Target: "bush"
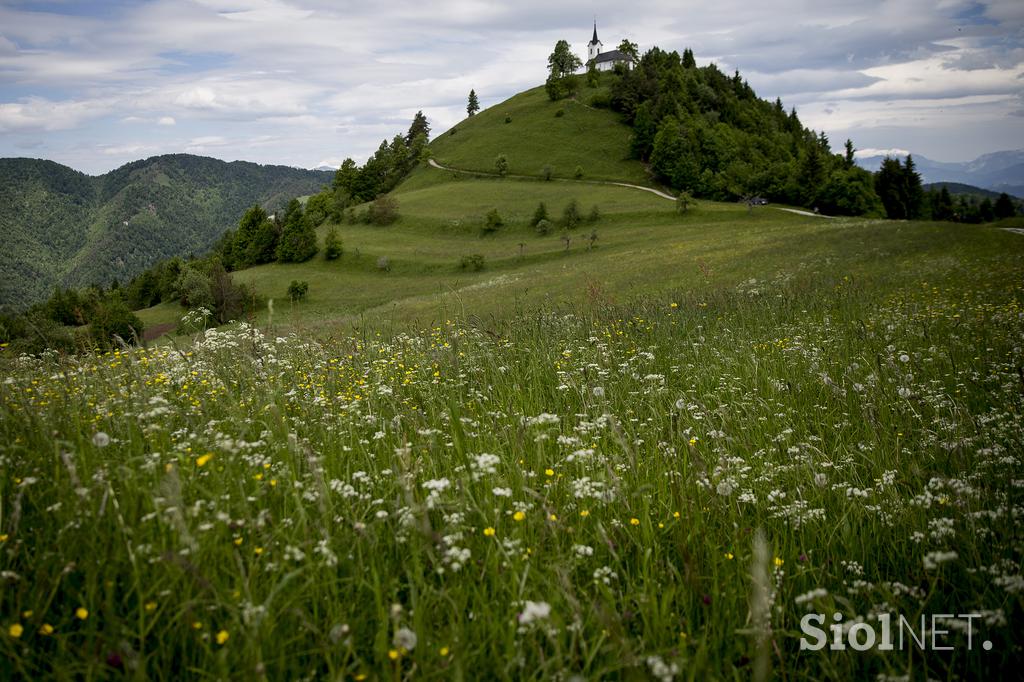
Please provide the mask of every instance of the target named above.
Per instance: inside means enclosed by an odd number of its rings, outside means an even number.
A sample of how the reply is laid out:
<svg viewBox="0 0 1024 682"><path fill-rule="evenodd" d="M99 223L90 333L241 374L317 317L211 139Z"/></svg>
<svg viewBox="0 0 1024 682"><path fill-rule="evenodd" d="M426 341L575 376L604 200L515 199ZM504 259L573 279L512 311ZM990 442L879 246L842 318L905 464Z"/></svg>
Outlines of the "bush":
<svg viewBox="0 0 1024 682"><path fill-rule="evenodd" d="M577 179L581 179L584 175L584 171L582 166L578 165L577 165L574 171L574 177Z"/></svg>
<svg viewBox="0 0 1024 682"><path fill-rule="evenodd" d="M545 203L541 201L536 208L530 224L535 227L542 221L548 220L549 214Z"/></svg>
<svg viewBox="0 0 1024 682"><path fill-rule="evenodd" d="M591 210L588 216L587 221L590 223L594 223L598 222L601 218L599 207L596 205L594 205Z"/></svg>
<svg viewBox="0 0 1024 682"><path fill-rule="evenodd" d="M553 228L553 224L547 219L541 219L535 226L536 231L538 235L545 236L549 234Z"/></svg>
<svg viewBox="0 0 1024 682"><path fill-rule="evenodd" d="M578 204L574 198L565 208L563 214L563 222L565 227L571 229L576 227L580 222L580 216Z"/></svg>
<svg viewBox="0 0 1024 682"><path fill-rule="evenodd" d="M340 257L343 253L342 239L338 236L336 227L332 226L329 230L325 238L324 255L326 260L334 260Z"/></svg>
<svg viewBox="0 0 1024 682"><path fill-rule="evenodd" d="M607 109L611 107L611 96L607 93L602 92L600 93L595 93L590 99L590 106L594 108Z"/></svg>
<svg viewBox="0 0 1024 682"><path fill-rule="evenodd" d="M496 171L500 177L504 177L508 174L509 164L507 157L503 154L501 154L496 157L495 166Z"/></svg>
<svg viewBox="0 0 1024 682"><path fill-rule="evenodd" d="M496 231L504 225L504 222L497 209L493 209L486 215L484 225L482 229L482 234L490 234Z"/></svg>
<svg viewBox="0 0 1024 682"><path fill-rule="evenodd" d="M555 117L562 118L565 114L565 113L564 109L560 108L555 112Z"/></svg>
<svg viewBox="0 0 1024 682"><path fill-rule="evenodd" d="M95 343L104 348L111 347L116 341L116 337L128 344L132 344L142 339L144 324L129 310L127 306L120 298L115 296L97 304L90 319L90 335Z"/></svg>
<svg viewBox="0 0 1024 682"><path fill-rule="evenodd" d="M467 270L479 271L483 269L485 265L485 257L481 254L474 254L463 256L460 261L460 269Z"/></svg>
<svg viewBox="0 0 1024 682"><path fill-rule="evenodd" d="M378 270L385 272L390 272L391 268L389 258L385 256L380 256L377 260L376 265Z"/></svg>
<svg viewBox="0 0 1024 682"><path fill-rule="evenodd" d="M505 116L505 123L508 124L512 122L512 118L510 114L507 113Z"/></svg>
<svg viewBox="0 0 1024 682"><path fill-rule="evenodd" d="M366 216L366 222L379 226L390 225L399 219L398 202L393 198L387 195L381 195L374 200L367 209Z"/></svg>
<svg viewBox="0 0 1024 682"><path fill-rule="evenodd" d="M542 170L542 176L545 181L551 181L553 174L553 168L549 165L545 165Z"/></svg>
<svg viewBox="0 0 1024 682"><path fill-rule="evenodd" d="M287 292L288 297L293 303L301 301L305 299L307 295L309 287L308 282L304 281L292 280L288 287Z"/></svg>

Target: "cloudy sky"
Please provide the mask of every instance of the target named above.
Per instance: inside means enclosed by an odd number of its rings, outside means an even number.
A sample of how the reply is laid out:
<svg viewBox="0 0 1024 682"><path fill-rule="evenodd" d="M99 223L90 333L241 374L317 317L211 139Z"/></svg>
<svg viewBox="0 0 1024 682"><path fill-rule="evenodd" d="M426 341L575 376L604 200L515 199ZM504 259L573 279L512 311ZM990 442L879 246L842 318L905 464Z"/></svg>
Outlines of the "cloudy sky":
<svg viewBox="0 0 1024 682"><path fill-rule="evenodd" d="M436 135L463 118L467 91L475 87L485 108L544 80L547 56L558 39L567 39L583 57L595 15L606 50L628 37L644 50L656 45L666 50L692 48L700 64L715 62L728 73L738 68L760 95L796 107L805 125L826 132L837 148L849 136L860 149L907 149L939 161L963 161L991 151L1024 147L1024 0L909 0L762 0L756 4L745 0L568 1L396 0L380 3L319 0L0 0L0 155L49 158L89 173L101 173L129 161L161 153L183 152L305 167L336 166L347 155L363 161L383 139L405 130L417 109L425 111Z"/></svg>

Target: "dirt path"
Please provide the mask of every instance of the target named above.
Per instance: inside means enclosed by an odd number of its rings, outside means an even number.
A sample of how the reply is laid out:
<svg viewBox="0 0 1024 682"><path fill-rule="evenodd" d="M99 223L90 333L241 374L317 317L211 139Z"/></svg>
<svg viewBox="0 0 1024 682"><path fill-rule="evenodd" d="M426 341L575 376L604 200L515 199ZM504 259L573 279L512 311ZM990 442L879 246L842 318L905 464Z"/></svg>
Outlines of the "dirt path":
<svg viewBox="0 0 1024 682"><path fill-rule="evenodd" d="M810 217L821 218L826 218L831 219L835 217L818 213L797 209L777 207L772 207L780 210L790 212L796 214Z"/></svg>
<svg viewBox="0 0 1024 682"><path fill-rule="evenodd" d="M1009 227L1007 228L1002 228L1000 229L1018 234L1024 235L1024 228L1019 228Z"/></svg>
<svg viewBox="0 0 1024 682"><path fill-rule="evenodd" d="M557 181L566 182L575 182L584 184L601 185L609 185L620 186L649 192L668 200L675 201L676 197L659 190L652 188L633 184L611 181L585 180L575 180L560 178ZM429 159L428 163L431 167L452 172L474 175L482 175L496 177L500 177L498 173L493 172L477 171L473 171L449 167L438 164L434 159ZM533 176L517 175L509 174L504 177L536 180L537 178Z"/></svg>

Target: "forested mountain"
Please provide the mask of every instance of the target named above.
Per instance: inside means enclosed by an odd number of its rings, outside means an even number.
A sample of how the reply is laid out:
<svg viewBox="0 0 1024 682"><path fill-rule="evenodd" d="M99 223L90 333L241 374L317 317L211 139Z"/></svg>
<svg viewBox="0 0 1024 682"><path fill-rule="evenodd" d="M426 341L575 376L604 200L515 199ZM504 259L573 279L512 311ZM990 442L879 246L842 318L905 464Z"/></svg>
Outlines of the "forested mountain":
<svg viewBox="0 0 1024 682"><path fill-rule="evenodd" d="M48 296L55 286L76 287L128 279L161 259L206 251L237 222L240 215L256 202L272 211L296 196L315 193L331 181L333 173L243 162L229 162L185 154L159 156L134 162L97 177L89 176L51 161L20 158L0 160L0 232L4 237L4 248L0 253L0 307L19 309Z"/></svg>

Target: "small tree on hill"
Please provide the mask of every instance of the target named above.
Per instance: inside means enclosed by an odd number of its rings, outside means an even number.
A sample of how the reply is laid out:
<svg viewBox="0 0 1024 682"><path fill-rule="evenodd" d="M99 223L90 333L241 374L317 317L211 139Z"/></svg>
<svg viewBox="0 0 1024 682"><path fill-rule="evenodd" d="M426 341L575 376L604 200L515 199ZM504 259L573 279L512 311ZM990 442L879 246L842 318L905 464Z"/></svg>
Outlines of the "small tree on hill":
<svg viewBox="0 0 1024 682"><path fill-rule="evenodd" d="M375 199L367 210L366 219L369 223L382 226L391 224L398 220L399 216L397 200L387 195L382 195Z"/></svg>
<svg viewBox="0 0 1024 682"><path fill-rule="evenodd" d="M309 287L308 282L304 281L292 280L287 290L287 294L293 303L301 301L305 299L307 295Z"/></svg>
<svg viewBox="0 0 1024 682"><path fill-rule="evenodd" d="M496 208L494 208L486 215L484 225L481 232L486 235L495 232L505 224L500 214Z"/></svg>
<svg viewBox="0 0 1024 682"><path fill-rule="evenodd" d="M683 214L687 213L690 207L694 205L693 197L691 196L689 192L683 191L678 195L676 202L676 206L678 213Z"/></svg>
<svg viewBox="0 0 1024 682"><path fill-rule="evenodd" d="M577 201L573 198L569 203L564 210L563 215L563 223L566 228L571 229L575 228L579 223L581 218Z"/></svg>
<svg viewBox="0 0 1024 682"><path fill-rule="evenodd" d="M480 107L478 99L474 89L471 89L468 97L467 110L467 115L471 117L480 110Z"/></svg>
<svg viewBox="0 0 1024 682"><path fill-rule="evenodd" d="M548 211L545 202L541 201L536 208L531 221L531 226L536 227L540 222L548 219Z"/></svg>
<svg viewBox="0 0 1024 682"><path fill-rule="evenodd" d="M425 142L429 140L430 127L426 117L422 111L418 111L415 115L405 138L407 146L411 148L414 146L414 142L418 136L423 135Z"/></svg>
<svg viewBox="0 0 1024 682"><path fill-rule="evenodd" d="M338 234L336 226L331 226L325 238L324 251L324 256L326 260L334 260L338 258L342 255L343 251L342 241Z"/></svg>
<svg viewBox="0 0 1024 682"><path fill-rule="evenodd" d="M495 167L496 171L500 177L504 177L508 174L509 168L509 163L507 158L504 154L500 154L495 161Z"/></svg>

